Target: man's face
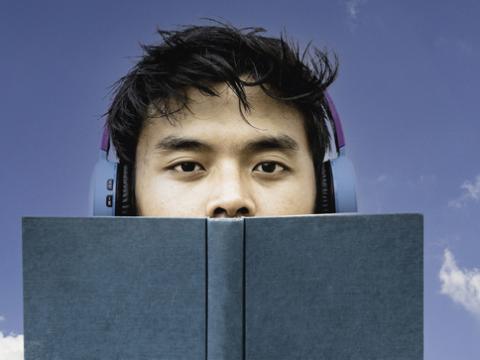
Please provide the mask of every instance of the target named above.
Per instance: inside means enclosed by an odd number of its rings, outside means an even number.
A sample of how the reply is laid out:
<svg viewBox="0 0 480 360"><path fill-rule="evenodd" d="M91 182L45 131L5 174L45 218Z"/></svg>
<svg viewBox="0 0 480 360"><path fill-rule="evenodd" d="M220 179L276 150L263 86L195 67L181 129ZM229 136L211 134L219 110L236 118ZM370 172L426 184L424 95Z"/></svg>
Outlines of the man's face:
<svg viewBox="0 0 480 360"><path fill-rule="evenodd" d="M295 109L269 97L258 87L246 87L246 93L253 110L245 116L251 125L242 120L236 95L225 84L220 84L215 88L221 93L220 97L204 96L196 90L189 91L190 109L177 115L177 121L173 126L164 118L150 118L141 132L137 148L135 176L136 180L135 190L139 215L144 216L209 217L265 216L304 214L313 213L316 192L314 169L301 114Z"/></svg>

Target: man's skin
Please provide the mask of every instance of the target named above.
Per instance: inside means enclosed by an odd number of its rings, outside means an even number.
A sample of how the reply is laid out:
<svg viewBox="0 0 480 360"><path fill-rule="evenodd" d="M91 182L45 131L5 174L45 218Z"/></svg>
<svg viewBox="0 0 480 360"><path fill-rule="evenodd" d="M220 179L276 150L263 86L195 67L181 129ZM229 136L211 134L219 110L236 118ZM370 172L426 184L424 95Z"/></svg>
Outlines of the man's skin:
<svg viewBox="0 0 480 360"><path fill-rule="evenodd" d="M167 119L152 115L145 123L140 135L137 149L135 174L138 215L144 216L207 217L266 216L304 214L313 213L316 190L313 164L301 115L297 110L264 94L260 87L245 87L245 92L253 110L245 114L250 125L242 119L237 96L224 84L217 84L215 88L220 93L220 97L205 96L195 89L191 89L187 92L190 99L189 109L176 114L176 122L172 125Z"/></svg>

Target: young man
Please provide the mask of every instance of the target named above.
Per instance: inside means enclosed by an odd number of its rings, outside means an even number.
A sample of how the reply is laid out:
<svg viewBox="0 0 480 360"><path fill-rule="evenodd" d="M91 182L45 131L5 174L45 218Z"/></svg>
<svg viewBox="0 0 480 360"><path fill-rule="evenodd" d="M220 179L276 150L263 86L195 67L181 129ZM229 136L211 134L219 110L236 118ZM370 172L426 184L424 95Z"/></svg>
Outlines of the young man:
<svg viewBox="0 0 480 360"><path fill-rule="evenodd" d="M320 201L325 195L322 189L323 160L329 145L327 122L331 119L324 92L336 77L338 63L329 61L328 55L314 48L314 56L300 55L297 47L287 44L284 40L262 36L263 29L238 29L225 25L211 26L192 26L179 31L158 31L164 40L160 45L144 46L145 54L132 70L118 82L113 101L107 115L107 124L120 161L120 171L126 183L122 197L121 214L149 216L196 216L221 217L306 214L324 212Z"/></svg>

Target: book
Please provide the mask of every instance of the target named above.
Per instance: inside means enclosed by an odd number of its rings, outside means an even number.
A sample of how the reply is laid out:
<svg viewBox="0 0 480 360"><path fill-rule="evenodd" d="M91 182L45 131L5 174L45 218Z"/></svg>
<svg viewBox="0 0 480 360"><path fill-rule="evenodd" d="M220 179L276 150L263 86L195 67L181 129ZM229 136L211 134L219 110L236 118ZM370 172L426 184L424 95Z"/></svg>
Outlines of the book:
<svg viewBox="0 0 480 360"><path fill-rule="evenodd" d="M24 217L23 223L24 315L25 360L49 359L257 359L261 360L278 359L423 359L423 217L417 214L366 215L348 214L274 217L259 217L227 219L126 217L54 218Z"/></svg>

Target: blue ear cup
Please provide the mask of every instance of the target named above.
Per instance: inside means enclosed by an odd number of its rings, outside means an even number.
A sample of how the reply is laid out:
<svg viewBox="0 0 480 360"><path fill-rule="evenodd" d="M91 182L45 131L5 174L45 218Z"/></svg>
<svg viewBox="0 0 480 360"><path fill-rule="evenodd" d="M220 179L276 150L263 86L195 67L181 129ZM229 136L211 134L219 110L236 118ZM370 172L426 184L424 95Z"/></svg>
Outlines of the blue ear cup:
<svg viewBox="0 0 480 360"><path fill-rule="evenodd" d="M108 129L104 129L104 133L102 139L102 143L97 162L94 169L90 186L90 208L93 216L127 216L136 215L135 200L133 193L134 177L131 173L130 166L119 161L114 147L109 137Z"/></svg>
<svg viewBox="0 0 480 360"><path fill-rule="evenodd" d="M333 132L335 143L336 157L324 163L327 169L326 174L330 171L332 181L330 185L330 193L333 196L331 200L333 204L334 212L338 213L351 212L357 212L356 188L355 190L356 179L354 169L350 159L346 156L345 149L345 141L341 121L335 106L329 94L325 92L325 98L329 115L333 121Z"/></svg>
<svg viewBox="0 0 480 360"><path fill-rule="evenodd" d="M353 166L349 158L347 158L343 149L341 149L338 157L330 161L330 165L333 179L333 185L335 212L339 213L352 212L357 212L357 207L355 183L355 175Z"/></svg>

